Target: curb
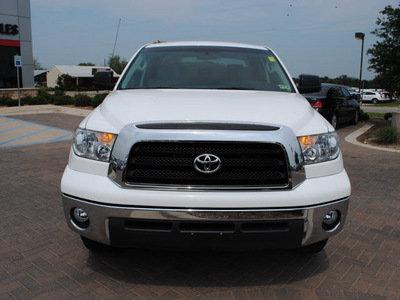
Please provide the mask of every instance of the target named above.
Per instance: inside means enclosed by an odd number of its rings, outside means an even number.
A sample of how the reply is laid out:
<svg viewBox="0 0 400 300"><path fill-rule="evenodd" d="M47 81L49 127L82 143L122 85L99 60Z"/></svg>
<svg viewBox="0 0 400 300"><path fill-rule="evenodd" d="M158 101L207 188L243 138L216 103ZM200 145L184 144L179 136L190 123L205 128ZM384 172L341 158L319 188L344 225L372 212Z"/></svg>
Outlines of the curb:
<svg viewBox="0 0 400 300"><path fill-rule="evenodd" d="M357 142L357 137L358 137L375 125L368 124L370 125L365 125L359 129L350 134L345 137L345 141L355 145L371 149L385 151L389 152L400 153L400 150L393 149L381 147L378 147L362 143L358 141Z"/></svg>
<svg viewBox="0 0 400 300"><path fill-rule="evenodd" d="M22 114L26 115L27 114L52 113L61 113L78 116L85 116L89 115L92 111L90 110L75 108L54 105L50 104L45 105L38 105L20 106L8 107L0 108L0 115L5 116L9 116Z"/></svg>

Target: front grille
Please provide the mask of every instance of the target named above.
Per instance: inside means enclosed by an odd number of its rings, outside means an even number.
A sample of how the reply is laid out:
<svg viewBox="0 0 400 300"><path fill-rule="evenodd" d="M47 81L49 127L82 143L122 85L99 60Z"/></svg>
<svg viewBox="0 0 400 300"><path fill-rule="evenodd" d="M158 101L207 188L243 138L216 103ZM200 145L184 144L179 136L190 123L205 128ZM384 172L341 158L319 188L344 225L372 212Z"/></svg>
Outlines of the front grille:
<svg viewBox="0 0 400 300"><path fill-rule="evenodd" d="M129 185L146 185L153 186L166 185L200 187L226 187L230 188L251 186L252 187L286 187L289 182L289 176L285 153L280 145L265 143L200 142L140 142L132 146L129 156L125 176L125 182ZM195 158L203 154L212 154L218 156L221 161L221 167L216 173L204 174L195 169L194 164Z"/></svg>

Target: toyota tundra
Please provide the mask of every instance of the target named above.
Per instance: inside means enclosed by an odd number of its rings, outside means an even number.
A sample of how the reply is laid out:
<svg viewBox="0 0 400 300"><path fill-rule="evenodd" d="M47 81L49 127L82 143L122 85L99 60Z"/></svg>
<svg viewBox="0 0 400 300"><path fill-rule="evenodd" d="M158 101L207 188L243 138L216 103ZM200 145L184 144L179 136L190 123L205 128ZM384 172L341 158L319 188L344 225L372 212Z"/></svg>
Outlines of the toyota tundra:
<svg viewBox="0 0 400 300"><path fill-rule="evenodd" d="M112 247L187 248L203 249L216 248L228 249L299 248L314 252L321 251L329 238L342 230L345 222L351 189L349 180L343 164L339 137L332 126L315 110L301 94L319 91L321 87L318 76L302 75L296 85L278 56L268 47L244 44L213 42L175 42L145 45L138 50L103 103L81 122L74 134L69 159L61 183L62 202L68 227L80 235L87 249L94 251ZM109 88L114 85L112 73L98 72L93 80L98 87Z"/></svg>

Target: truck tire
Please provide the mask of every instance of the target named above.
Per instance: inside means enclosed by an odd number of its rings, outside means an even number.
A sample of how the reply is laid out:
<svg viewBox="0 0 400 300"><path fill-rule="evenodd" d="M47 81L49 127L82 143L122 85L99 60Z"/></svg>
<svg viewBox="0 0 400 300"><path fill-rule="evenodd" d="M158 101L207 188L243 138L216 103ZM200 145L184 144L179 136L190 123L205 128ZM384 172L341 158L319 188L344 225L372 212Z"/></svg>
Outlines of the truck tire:
<svg viewBox="0 0 400 300"><path fill-rule="evenodd" d="M300 248L302 252L309 253L317 253L322 251L327 243L328 239L326 239L321 241L309 245L304 247Z"/></svg>
<svg viewBox="0 0 400 300"><path fill-rule="evenodd" d="M89 239L83 236L81 236L81 239L83 243L87 249L93 252L106 252L111 250L112 248L111 246Z"/></svg>

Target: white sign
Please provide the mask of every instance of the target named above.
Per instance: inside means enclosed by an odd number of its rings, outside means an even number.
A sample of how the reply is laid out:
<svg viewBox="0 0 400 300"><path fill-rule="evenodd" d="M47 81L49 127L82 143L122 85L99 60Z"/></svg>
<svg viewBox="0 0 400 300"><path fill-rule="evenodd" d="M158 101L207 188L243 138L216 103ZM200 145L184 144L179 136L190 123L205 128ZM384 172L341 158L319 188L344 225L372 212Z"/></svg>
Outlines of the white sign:
<svg viewBox="0 0 400 300"><path fill-rule="evenodd" d="M15 55L14 58L14 66L17 67L21 67L22 65L21 60L21 56Z"/></svg>

